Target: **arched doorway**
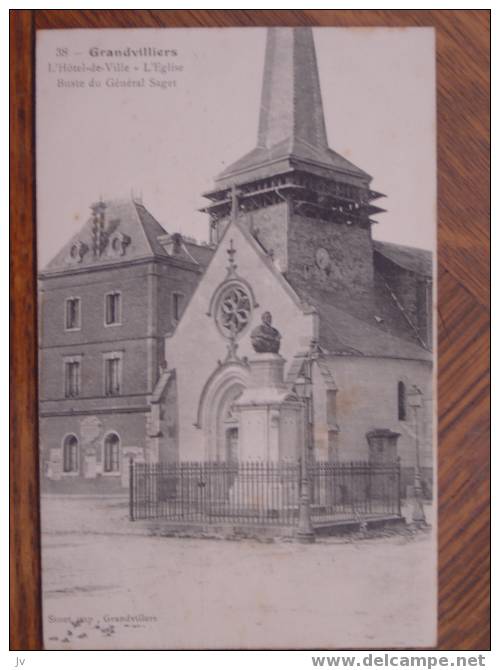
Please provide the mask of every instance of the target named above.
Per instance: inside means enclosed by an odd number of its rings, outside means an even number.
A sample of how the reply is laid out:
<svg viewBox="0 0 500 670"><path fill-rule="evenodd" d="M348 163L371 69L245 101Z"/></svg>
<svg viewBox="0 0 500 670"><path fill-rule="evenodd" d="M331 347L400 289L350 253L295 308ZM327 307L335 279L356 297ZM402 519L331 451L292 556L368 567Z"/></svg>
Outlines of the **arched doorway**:
<svg viewBox="0 0 500 670"><path fill-rule="evenodd" d="M216 418L217 424L216 431L217 439L216 452L217 460L221 460L230 463L237 463L239 456L238 446L239 432L239 422L237 414L234 411L234 404L244 390L244 386L238 382L234 382L225 392L220 399L216 412Z"/></svg>
<svg viewBox="0 0 500 670"><path fill-rule="evenodd" d="M201 394L198 415L197 427L203 431L205 444L205 459L212 461L224 461L237 462L239 455L238 445L239 439L239 417L233 408L236 401L247 386L249 373L248 366L242 362L231 362L222 365L210 376Z"/></svg>

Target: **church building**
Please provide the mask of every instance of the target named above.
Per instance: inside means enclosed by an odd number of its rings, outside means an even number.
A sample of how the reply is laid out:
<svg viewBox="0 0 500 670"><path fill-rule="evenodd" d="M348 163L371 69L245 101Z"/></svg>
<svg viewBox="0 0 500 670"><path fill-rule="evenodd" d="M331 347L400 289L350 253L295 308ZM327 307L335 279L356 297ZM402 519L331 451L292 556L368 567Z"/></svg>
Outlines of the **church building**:
<svg viewBox="0 0 500 670"><path fill-rule="evenodd" d="M312 28L272 28L268 30L256 147L217 175L213 188L205 194L210 243L203 246L166 233L139 202L97 202L86 225L41 274L41 441L45 473L50 480L67 476L94 479L119 472L126 486L125 461L129 455L145 462L295 460L308 439L315 461L383 460L400 456L407 483L418 459L428 491L432 482L433 391L432 320L432 253L372 239L372 229L383 195L371 189L371 176L331 149L328 145Z"/></svg>
<svg viewBox="0 0 500 670"><path fill-rule="evenodd" d="M166 402L173 408L160 455L162 460L275 459L298 457L294 410L298 378L311 377L313 452L315 460L367 460L381 450L393 458L395 448L404 468L414 468L416 432L425 478L431 483L432 449L432 261L430 252L372 240L373 217L383 210L375 204L383 195L370 189L371 176L328 147L312 29L271 28L268 32L257 142L254 149L224 170L206 195L211 241L217 248L173 336L166 339L165 352L170 378ZM272 325L281 335L279 354L255 352L250 335L266 313L272 314ZM417 387L421 406L414 412L407 400Z"/></svg>

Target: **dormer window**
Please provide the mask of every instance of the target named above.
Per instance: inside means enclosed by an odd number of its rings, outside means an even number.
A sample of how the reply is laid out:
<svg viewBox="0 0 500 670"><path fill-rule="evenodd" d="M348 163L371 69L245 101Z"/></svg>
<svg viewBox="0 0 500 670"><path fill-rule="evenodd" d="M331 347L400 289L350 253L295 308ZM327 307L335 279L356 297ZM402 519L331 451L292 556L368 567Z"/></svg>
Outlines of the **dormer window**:
<svg viewBox="0 0 500 670"><path fill-rule="evenodd" d="M116 291L106 294L105 299L105 326L121 325L121 293Z"/></svg>
<svg viewBox="0 0 500 670"><path fill-rule="evenodd" d="M131 239L129 236L124 234L120 232L115 232L109 240L108 245L108 255L115 256L121 256L125 255L127 246L131 243Z"/></svg>
<svg viewBox="0 0 500 670"><path fill-rule="evenodd" d="M71 245L69 252L69 256L68 261L71 263L81 263L84 257L88 250L88 246L84 243L79 241Z"/></svg>
<svg viewBox="0 0 500 670"><path fill-rule="evenodd" d="M66 300L65 305L65 330L79 330L81 327L81 303L80 298L75 297L71 297Z"/></svg>

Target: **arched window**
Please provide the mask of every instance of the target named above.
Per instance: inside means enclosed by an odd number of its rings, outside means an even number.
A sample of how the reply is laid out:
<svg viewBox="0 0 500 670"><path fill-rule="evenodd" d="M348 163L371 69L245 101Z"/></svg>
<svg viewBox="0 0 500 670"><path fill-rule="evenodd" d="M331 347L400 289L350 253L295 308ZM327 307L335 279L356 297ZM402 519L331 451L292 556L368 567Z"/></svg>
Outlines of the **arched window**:
<svg viewBox="0 0 500 670"><path fill-rule="evenodd" d="M63 470L65 473L78 472L78 442L77 438L73 435L67 435L64 441L63 448Z"/></svg>
<svg viewBox="0 0 500 670"><path fill-rule="evenodd" d="M120 441L119 437L114 432L106 436L104 447L104 472L118 472L120 467L120 458L119 453Z"/></svg>
<svg viewBox="0 0 500 670"><path fill-rule="evenodd" d="M398 419L401 421L405 421L407 417L407 409L406 388L404 382L400 381L398 383Z"/></svg>

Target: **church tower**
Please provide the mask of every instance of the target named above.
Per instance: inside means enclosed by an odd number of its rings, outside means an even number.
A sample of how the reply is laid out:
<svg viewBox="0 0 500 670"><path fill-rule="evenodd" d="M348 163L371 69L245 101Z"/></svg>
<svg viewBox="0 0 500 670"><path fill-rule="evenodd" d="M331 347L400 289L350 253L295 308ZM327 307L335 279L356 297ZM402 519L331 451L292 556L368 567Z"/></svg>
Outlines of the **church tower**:
<svg viewBox="0 0 500 670"><path fill-rule="evenodd" d="M210 240L215 244L219 241L232 215L245 225L275 262L279 269L296 288L314 287L322 291L370 296L374 280L372 239L371 234L372 216L383 210L370 203L383 195L370 189L371 176L329 148L328 144L312 29L308 27L295 28L269 28L267 38L257 142L254 149L228 167L216 178L214 189L204 195L212 202L204 209L210 215Z"/></svg>

